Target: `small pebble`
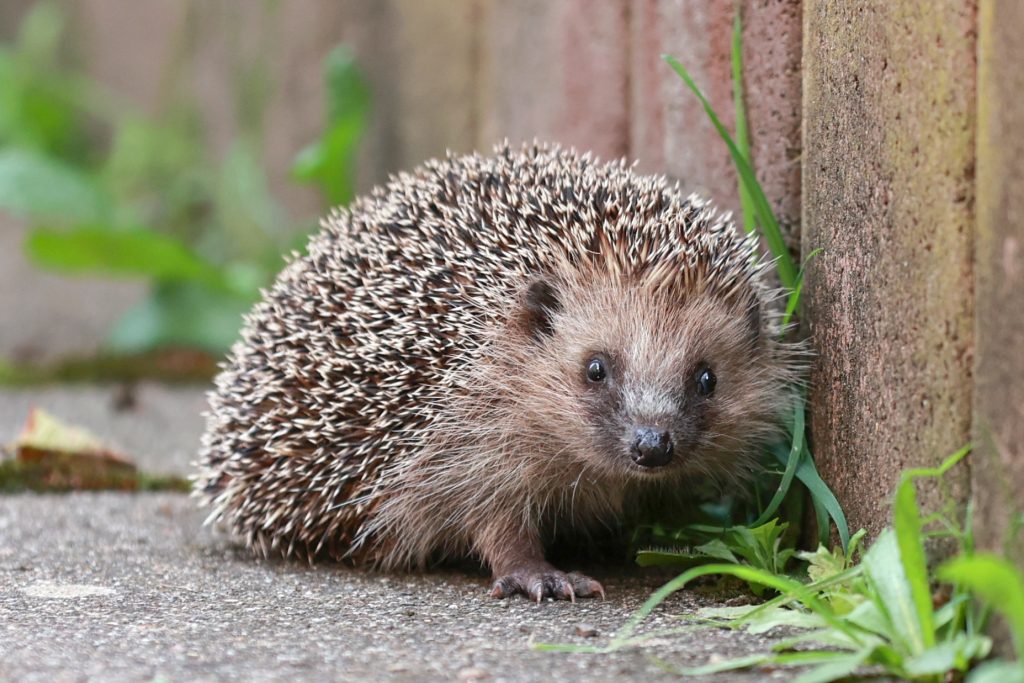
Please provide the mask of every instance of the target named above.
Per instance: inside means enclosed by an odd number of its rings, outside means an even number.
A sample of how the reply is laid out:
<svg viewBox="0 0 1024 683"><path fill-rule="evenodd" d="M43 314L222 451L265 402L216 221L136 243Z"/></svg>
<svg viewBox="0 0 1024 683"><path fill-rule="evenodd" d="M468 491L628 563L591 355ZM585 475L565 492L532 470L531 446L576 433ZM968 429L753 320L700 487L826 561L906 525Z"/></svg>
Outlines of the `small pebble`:
<svg viewBox="0 0 1024 683"><path fill-rule="evenodd" d="M457 675L458 680L463 681L478 681L490 678L490 674L482 668L476 667L467 667L460 670Z"/></svg>
<svg viewBox="0 0 1024 683"><path fill-rule="evenodd" d="M590 638L599 636L599 632L597 628L589 624L578 624L575 628L575 632L577 636Z"/></svg>

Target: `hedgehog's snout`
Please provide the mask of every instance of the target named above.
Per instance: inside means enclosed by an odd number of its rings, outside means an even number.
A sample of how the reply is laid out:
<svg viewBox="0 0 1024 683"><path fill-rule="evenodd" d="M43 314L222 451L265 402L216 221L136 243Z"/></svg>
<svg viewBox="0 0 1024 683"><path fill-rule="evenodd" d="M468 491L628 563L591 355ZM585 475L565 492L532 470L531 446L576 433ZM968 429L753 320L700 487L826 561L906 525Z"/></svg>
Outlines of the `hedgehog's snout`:
<svg viewBox="0 0 1024 683"><path fill-rule="evenodd" d="M674 452L673 442L669 431L663 428L647 426L638 426L634 432L634 439L631 450L631 456L634 463L643 467L652 468L666 465L672 460Z"/></svg>

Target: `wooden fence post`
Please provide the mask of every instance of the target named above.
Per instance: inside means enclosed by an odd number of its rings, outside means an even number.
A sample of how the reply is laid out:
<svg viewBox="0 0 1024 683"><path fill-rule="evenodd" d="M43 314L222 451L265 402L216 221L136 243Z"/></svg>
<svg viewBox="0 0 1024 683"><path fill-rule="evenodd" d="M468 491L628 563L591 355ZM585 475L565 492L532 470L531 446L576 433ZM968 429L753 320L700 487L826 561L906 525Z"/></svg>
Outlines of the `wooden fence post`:
<svg viewBox="0 0 1024 683"><path fill-rule="evenodd" d="M877 532L889 521L891 491L902 468L936 464L970 438L973 287L971 246L974 227L975 13L971 3L905 3L852 0L806 0L804 7L803 253L823 249L809 265L806 282L806 318L817 355L812 374L811 420L815 453L824 477L833 486L848 515L851 527ZM966 498L966 469L962 467L949 478L958 497ZM938 495L931 489L924 504L934 504Z"/></svg>
<svg viewBox="0 0 1024 683"><path fill-rule="evenodd" d="M975 246L975 290L976 324L972 483L976 504L976 529L979 545L994 550L1002 550L1013 514L1024 511L1020 493L1024 490L1024 134L1024 104L1019 96L1024 89L1024 47L1019 40L1019 28L1024 25L1024 5L1014 0L982 0L979 8L977 180L977 234ZM1024 568L1024 540L1019 537L1010 550L1019 567Z"/></svg>

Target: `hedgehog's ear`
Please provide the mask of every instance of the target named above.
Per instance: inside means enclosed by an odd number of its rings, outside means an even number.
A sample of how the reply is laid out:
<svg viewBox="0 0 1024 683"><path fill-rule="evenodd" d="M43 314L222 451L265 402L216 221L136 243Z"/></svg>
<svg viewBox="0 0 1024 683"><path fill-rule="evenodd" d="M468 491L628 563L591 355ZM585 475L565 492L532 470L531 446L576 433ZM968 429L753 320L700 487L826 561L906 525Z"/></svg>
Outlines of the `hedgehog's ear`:
<svg viewBox="0 0 1024 683"><path fill-rule="evenodd" d="M552 336L554 332L553 317L562 307L556 291L552 284L544 279L537 279L527 286L524 296L524 303L522 316L524 325L528 331L534 338L539 340L545 336Z"/></svg>

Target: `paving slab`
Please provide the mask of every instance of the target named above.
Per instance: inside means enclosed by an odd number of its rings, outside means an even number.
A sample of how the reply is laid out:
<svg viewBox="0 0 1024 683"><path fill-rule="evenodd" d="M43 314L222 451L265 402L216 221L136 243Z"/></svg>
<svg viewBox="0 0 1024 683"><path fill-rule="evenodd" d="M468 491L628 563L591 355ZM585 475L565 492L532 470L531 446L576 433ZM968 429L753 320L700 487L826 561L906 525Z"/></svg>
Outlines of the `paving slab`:
<svg viewBox="0 0 1024 683"><path fill-rule="evenodd" d="M598 574L609 591L606 601L532 603L520 598L501 601L488 597L486 576L462 570L412 575L371 573L334 565L309 566L285 561L257 561L231 540L201 526L202 514L187 496L179 494L76 493L62 496L23 494L0 497L0 681L268 681L291 680L390 681L676 681L654 659L695 666L715 657L732 657L767 647L766 638L732 631L700 630L654 638L641 647L605 655L550 653L531 648L538 642L603 643L665 578L636 568ZM648 630L679 626L673 615L692 613L706 599L685 591L672 597L643 627ZM714 680L759 680L788 677L789 673L761 671L721 676ZM598 631L595 637L579 636L576 628L585 624Z"/></svg>

